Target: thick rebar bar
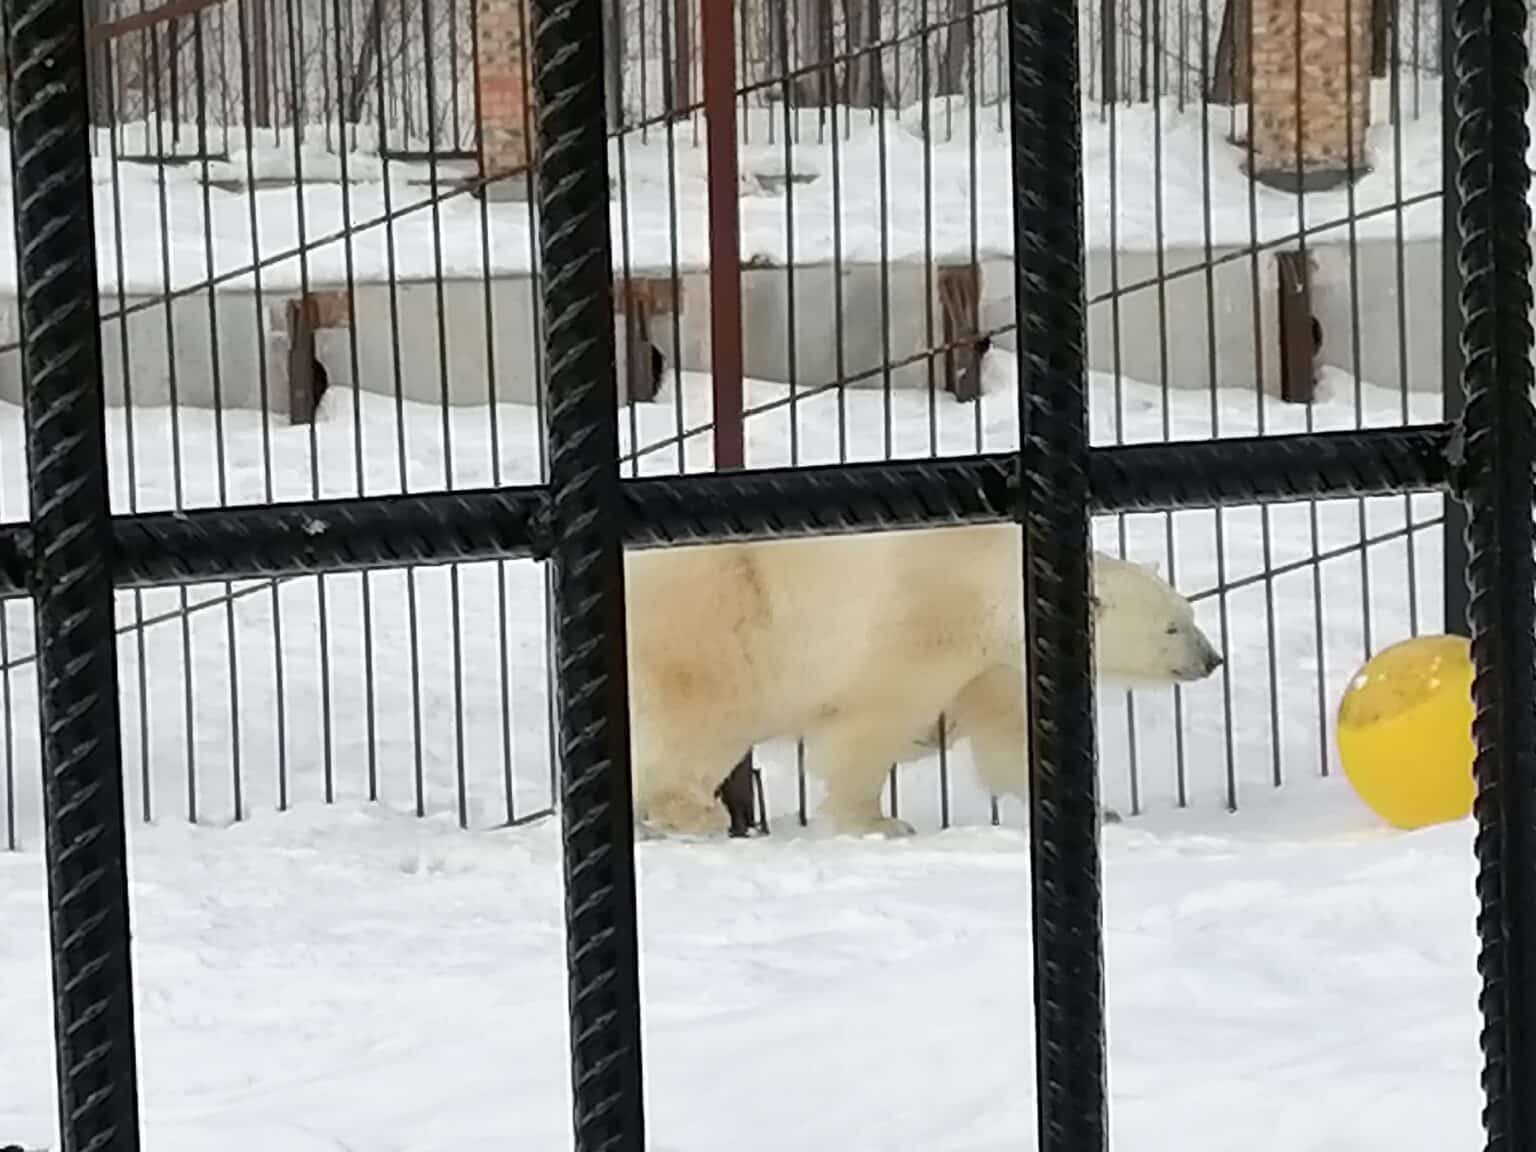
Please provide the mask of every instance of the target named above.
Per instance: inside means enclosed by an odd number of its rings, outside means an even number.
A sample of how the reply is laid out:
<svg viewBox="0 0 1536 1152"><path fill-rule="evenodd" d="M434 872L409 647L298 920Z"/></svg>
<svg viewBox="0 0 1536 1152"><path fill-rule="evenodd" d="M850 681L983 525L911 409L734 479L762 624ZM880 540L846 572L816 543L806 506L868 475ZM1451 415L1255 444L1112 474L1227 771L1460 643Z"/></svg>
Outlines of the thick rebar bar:
<svg viewBox="0 0 1536 1152"><path fill-rule="evenodd" d="M1028 688L1031 870L1038 1145L1040 1152L1092 1152L1106 1148L1107 1130L1103 937L1091 644L1086 329L1076 10L1073 0L1012 0L1009 6L1016 319L1019 361L1018 399L1026 682Z"/></svg>
<svg viewBox="0 0 1536 1152"><path fill-rule="evenodd" d="M33 597L38 651L39 709L60 1134L62 1152L137 1152L139 1136L110 522L83 9L72 0L7 0L12 173L32 525L28 580Z"/></svg>
<svg viewBox="0 0 1536 1152"><path fill-rule="evenodd" d="M563 844L575 1152L643 1152L645 1146L624 597L623 512L620 477L604 92L602 0L536 0L533 6L538 126L537 196L548 391L546 430L558 721L558 752Z"/></svg>
<svg viewBox="0 0 1536 1152"><path fill-rule="evenodd" d="M551 543L544 487L524 486L127 515L112 519L111 577L119 587L132 587L545 556ZM623 543L638 547L997 522L1015 517L1019 504L1017 457L1010 452L986 455L627 479L620 486ZM1091 510L1097 513L1233 506L1349 496L1380 496L1440 490L1447 480L1450 427L1433 425L1169 444L1150 443L1093 449L1088 466ZM0 598L26 595L32 543L30 527L0 525Z"/></svg>
<svg viewBox="0 0 1536 1152"><path fill-rule="evenodd" d="M1536 566L1532 552L1533 463L1536 459L1536 422L1530 397L1532 344L1526 110L1525 0L1459 0L1454 17L1458 212L1464 448L1462 484L1467 510L1467 577L1473 680L1479 917L1485 1145L1489 1150L1529 1149L1536 1141L1536 1098L1530 1087L1536 1071L1536 734Z"/></svg>
<svg viewBox="0 0 1536 1152"><path fill-rule="evenodd" d="M1462 312L1459 306L1461 282L1460 244L1443 243L1441 254L1441 369L1442 419L1460 421L1466 397L1462 380ZM1445 504L1445 522L1442 534L1442 592L1443 632L1468 636L1467 541L1466 508L1457 500ZM1442 34L1440 52L1442 84L1441 92L1443 197L1441 207L1442 235L1447 238L1458 235L1460 208L1458 181L1449 175L1459 170L1458 137L1452 126L1457 123L1456 38ZM1452 27L1457 0L1442 0L1440 28Z"/></svg>

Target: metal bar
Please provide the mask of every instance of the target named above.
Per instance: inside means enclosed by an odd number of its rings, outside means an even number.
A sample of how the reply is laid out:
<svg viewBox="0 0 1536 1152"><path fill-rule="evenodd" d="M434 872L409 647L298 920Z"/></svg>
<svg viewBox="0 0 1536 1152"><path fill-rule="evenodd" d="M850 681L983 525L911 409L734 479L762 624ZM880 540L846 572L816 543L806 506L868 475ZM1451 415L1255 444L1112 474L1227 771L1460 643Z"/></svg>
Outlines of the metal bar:
<svg viewBox="0 0 1536 1152"><path fill-rule="evenodd" d="M622 536L624 522L620 476L604 80L602 0L533 0L539 163L536 168L544 346L548 361L546 425L558 743L575 1152L645 1152L645 1132Z"/></svg>
<svg viewBox="0 0 1536 1152"><path fill-rule="evenodd" d="M117 20L96 24L88 29L89 41L93 47L110 40L118 39L131 33L155 26L163 22L179 20L222 2L222 0L170 0L166 4L131 14Z"/></svg>
<svg viewBox="0 0 1536 1152"><path fill-rule="evenodd" d="M1536 754L1536 560L1533 556L1533 466L1536 462L1536 412L1532 405L1529 171L1524 142L1527 106L1526 0L1460 0L1454 18L1456 97L1455 145L1462 363L1468 605L1473 665L1475 812L1480 951L1485 1148L1526 1150L1536 1144L1536 1096L1529 1090L1536 1067Z"/></svg>
<svg viewBox="0 0 1536 1152"><path fill-rule="evenodd" d="M84 11L78 0L7 0L5 11L10 69L11 155L31 515L28 583L33 596L38 655L39 710L60 1135L62 1152L137 1152L139 1128L113 589L92 180L89 134Z"/></svg>
<svg viewBox="0 0 1536 1152"><path fill-rule="evenodd" d="M549 549L544 488L530 485L382 497L352 498L117 516L112 519L112 575L119 588L541 556ZM619 484L624 544L635 548L1011 520L1019 503L1014 453L626 479ZM1090 506L1093 512L1141 512L1432 491L1445 486L1450 426L1432 425L1172 444L1152 443L1092 449L1088 463ZM26 595L33 534L26 525L0 525L0 598Z"/></svg>
<svg viewBox="0 0 1536 1152"><path fill-rule="evenodd" d="M709 264L714 467L718 471L744 468L742 331L738 167L736 139L734 6L726 0L705 0L701 7L703 71L703 98L707 127L707 166L709 230ZM753 757L750 751L734 766L721 787L721 800L730 815L731 835L745 836L753 823Z"/></svg>
<svg viewBox="0 0 1536 1152"><path fill-rule="evenodd" d="M1457 119L1456 39L1441 32L1442 119L1442 241L1441 264L1442 296L1442 419L1452 423L1461 420L1465 397L1462 382L1462 368L1459 245L1449 242L1457 234L1461 195L1452 174L1458 171L1459 158L1454 129ZM1442 588L1443 632L1468 636L1466 510L1459 501L1448 500L1445 504L1445 521L1442 536ZM1451 29L1457 0L1442 0L1440 29Z"/></svg>
<svg viewBox="0 0 1536 1152"><path fill-rule="evenodd" d="M694 105L692 74L693 13L691 0L672 0L672 22L675 39L674 72L672 80L672 100L668 110L670 119L683 119L690 115Z"/></svg>
<svg viewBox="0 0 1536 1152"><path fill-rule="evenodd" d="M742 335L738 168L735 123L735 43L732 5L724 0L707 0L702 6L703 92L707 130L711 362L716 468L739 468L745 465L742 420Z"/></svg>
<svg viewBox="0 0 1536 1152"><path fill-rule="evenodd" d="M1019 367L1018 401L1026 683L1028 687L1031 885L1038 1146L1041 1152L1102 1152L1107 1146L1106 1063L1103 939L1091 638L1088 510L1090 501L1081 143L1075 0L1011 0L1009 5L1015 295Z"/></svg>

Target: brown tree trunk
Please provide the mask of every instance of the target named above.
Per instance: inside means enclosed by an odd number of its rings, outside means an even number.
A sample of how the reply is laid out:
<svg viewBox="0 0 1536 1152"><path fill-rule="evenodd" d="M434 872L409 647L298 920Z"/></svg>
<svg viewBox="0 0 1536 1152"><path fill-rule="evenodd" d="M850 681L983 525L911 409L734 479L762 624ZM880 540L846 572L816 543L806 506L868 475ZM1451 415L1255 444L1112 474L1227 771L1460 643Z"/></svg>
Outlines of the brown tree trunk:
<svg viewBox="0 0 1536 1152"><path fill-rule="evenodd" d="M1210 83L1208 89L1208 99L1213 103L1230 105L1247 103L1250 98L1251 83L1248 72L1251 13L1251 0L1227 0L1224 10Z"/></svg>
<svg viewBox="0 0 1536 1152"><path fill-rule="evenodd" d="M883 53L872 50L880 41L879 0L846 0L845 6L848 30L847 103L857 107L875 107L883 105L885 98L882 67Z"/></svg>
<svg viewBox="0 0 1536 1152"><path fill-rule="evenodd" d="M937 96L955 96L965 93L973 45L974 20L966 17L971 10L968 0L950 0L948 18L950 22L945 34L943 51L939 64L936 89Z"/></svg>
<svg viewBox="0 0 1536 1152"><path fill-rule="evenodd" d="M365 113L378 53L378 42L382 32L383 0L371 0L347 91L347 113L349 121L355 124L361 122Z"/></svg>
<svg viewBox="0 0 1536 1152"><path fill-rule="evenodd" d="M87 83L90 95L91 123L97 126L108 126L112 117L112 101L110 97L109 86L113 81L110 67L111 47L109 42L104 42L94 50L88 49L87 68ZM84 12L87 29L108 21L111 15L106 0L84 0Z"/></svg>
<svg viewBox="0 0 1536 1152"><path fill-rule="evenodd" d="M795 86L797 106L824 106L831 103L835 92L833 61L832 0L796 0L796 38L798 57L795 66L797 70L817 66L816 72L799 74Z"/></svg>
<svg viewBox="0 0 1536 1152"><path fill-rule="evenodd" d="M250 44L252 79L252 118L255 126L264 128L272 126L272 73L269 34L268 0L250 0Z"/></svg>

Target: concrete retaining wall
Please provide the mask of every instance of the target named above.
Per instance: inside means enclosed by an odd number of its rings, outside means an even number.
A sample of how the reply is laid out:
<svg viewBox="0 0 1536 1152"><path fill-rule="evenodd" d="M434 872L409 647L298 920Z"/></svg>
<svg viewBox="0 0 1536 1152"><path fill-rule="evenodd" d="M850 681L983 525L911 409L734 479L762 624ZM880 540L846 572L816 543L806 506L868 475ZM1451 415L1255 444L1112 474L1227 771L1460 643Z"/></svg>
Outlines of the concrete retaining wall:
<svg viewBox="0 0 1536 1152"><path fill-rule="evenodd" d="M1209 276L1199 269L1202 251L1168 250L1161 261L1151 252L1091 253L1087 272L1090 301L1121 285L1118 307L1103 299L1090 307L1090 367L1176 388L1229 387L1278 391L1278 305L1274 254L1253 258L1222 249ZM792 362L798 384L810 388L838 379L841 318L841 367L857 386L882 387L885 362L917 361L890 370L892 387L928 387L929 309L934 345L943 341L936 285L922 265L891 265L884 278L876 264L844 267L840 303L831 265L798 267L792 281L783 268L743 270L745 372L752 377L788 381ZM425 283L356 287L357 384L364 390L430 403L483 404L494 394L501 401L532 402L535 387L532 283L523 278ZM206 293L163 304L130 297L131 316L102 325L109 403L166 404L174 391L185 404L213 406L216 388L228 407L286 409L286 336L281 319L285 297L267 293L260 309L249 291L219 290L211 307ZM1441 318L1440 243L1433 239L1409 242L1401 252L1391 240L1360 241L1353 252L1343 243L1315 243L1313 305L1325 335L1320 359L1382 385L1439 388ZM684 369L709 370L709 294L706 272L684 274L677 342L670 316L659 317L655 339L669 357L679 345ZM1012 324L1012 271L1006 260L982 263L982 327ZM320 333L318 349L333 382L353 379L351 345L345 330ZM20 400L19 361L13 350L0 355L0 399ZM15 299L0 303L8 338L15 340ZM997 339L1005 347L1017 346L1011 331Z"/></svg>

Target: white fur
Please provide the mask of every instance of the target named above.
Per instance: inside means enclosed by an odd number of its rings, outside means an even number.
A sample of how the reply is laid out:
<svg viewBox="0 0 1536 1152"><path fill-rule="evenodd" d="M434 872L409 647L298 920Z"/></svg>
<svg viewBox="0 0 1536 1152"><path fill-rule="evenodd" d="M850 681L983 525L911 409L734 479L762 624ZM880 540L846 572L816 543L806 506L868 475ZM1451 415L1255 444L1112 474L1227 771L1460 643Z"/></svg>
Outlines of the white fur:
<svg viewBox="0 0 1536 1152"><path fill-rule="evenodd" d="M808 769L827 786L821 813L838 831L907 833L911 827L882 816L879 799L889 765L919 751L941 712L971 741L980 778L997 794L1023 794L1027 781L1020 530L1007 524L738 544L676 547L626 553L630 685L637 817L653 832L703 834L725 831L727 815L714 792L730 768L758 741L803 736ZM1133 684L1201 680L1220 665L1220 657L1198 627L1189 603L1150 569L1096 553L1093 566L1097 674Z"/></svg>

